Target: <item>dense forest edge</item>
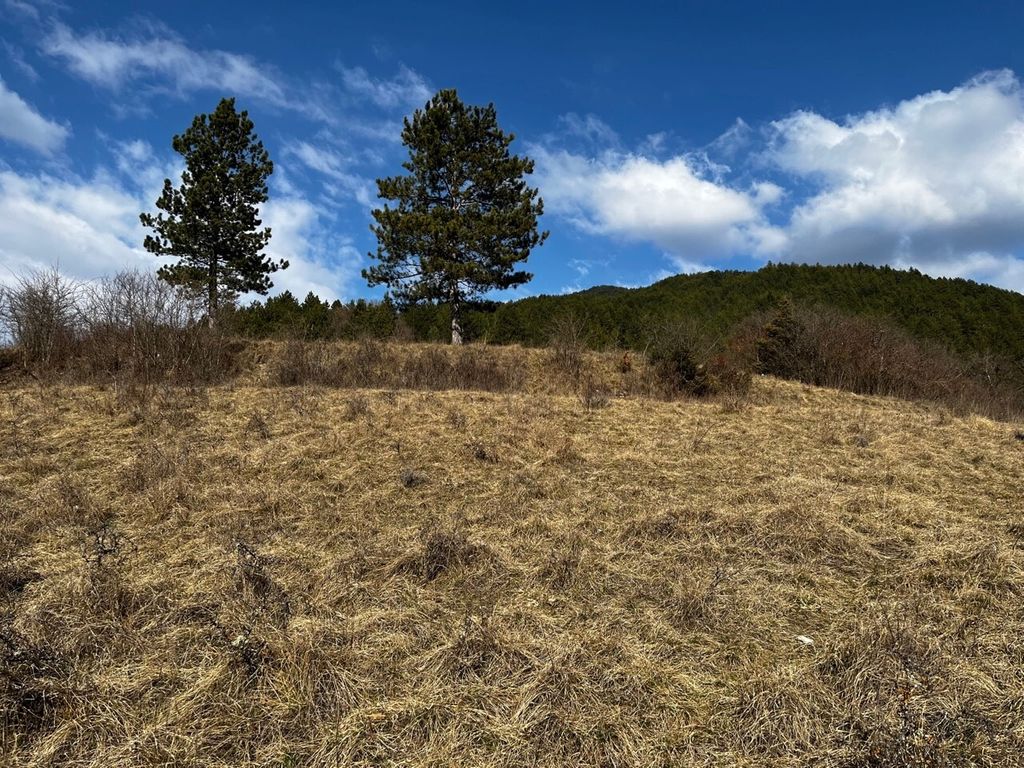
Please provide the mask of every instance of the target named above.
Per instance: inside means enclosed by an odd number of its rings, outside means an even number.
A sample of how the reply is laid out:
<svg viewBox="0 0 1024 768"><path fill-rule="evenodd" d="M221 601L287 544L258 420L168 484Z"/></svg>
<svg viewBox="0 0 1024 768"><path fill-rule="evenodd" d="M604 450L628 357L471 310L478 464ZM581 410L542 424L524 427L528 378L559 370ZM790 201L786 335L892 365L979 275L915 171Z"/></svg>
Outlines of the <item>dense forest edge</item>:
<svg viewBox="0 0 1024 768"><path fill-rule="evenodd" d="M704 333L722 337L750 315L772 311L783 299L803 307L825 307L851 314L889 320L918 338L930 340L961 354L989 353L1024 361L1024 295L958 278L933 278L916 271L860 264L840 266L770 264L756 271L717 271L674 276L642 288L601 286L570 294L535 296L505 303L481 301L465 314L466 339L500 344L547 345L551 339L553 317L576 316L586 327L588 344L595 348L623 348L641 350L651 344L653 331L667 322L684 321L697 325ZM390 301L325 302L311 293L301 300L287 292L228 311L224 325L238 335L254 338L299 337L309 339L399 338L420 341L446 341L450 326L447 308L442 305L422 305L401 311Z"/></svg>

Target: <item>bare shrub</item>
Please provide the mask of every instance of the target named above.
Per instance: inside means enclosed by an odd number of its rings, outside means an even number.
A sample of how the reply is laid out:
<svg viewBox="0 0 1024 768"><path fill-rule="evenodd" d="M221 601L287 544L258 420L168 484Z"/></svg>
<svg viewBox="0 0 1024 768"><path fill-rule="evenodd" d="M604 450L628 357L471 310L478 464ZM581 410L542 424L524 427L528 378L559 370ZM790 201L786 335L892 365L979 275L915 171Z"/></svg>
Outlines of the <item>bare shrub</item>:
<svg viewBox="0 0 1024 768"><path fill-rule="evenodd" d="M71 354L78 336L82 287L77 283L63 276L55 268L44 271L34 271L18 277L12 285L0 287L0 328L20 352L24 365L32 369L46 369L61 365Z"/></svg>
<svg viewBox="0 0 1024 768"><path fill-rule="evenodd" d="M505 650L499 641L496 633L491 625L491 615L485 614L484 616L466 615L457 636L447 649L447 669L456 679L471 676L479 676L487 672L493 660Z"/></svg>
<svg viewBox="0 0 1024 768"><path fill-rule="evenodd" d="M309 357L309 346L304 342L298 339L292 339L286 342L280 355L276 358L273 375L276 383L282 386L296 386L309 382L311 378L312 367Z"/></svg>
<svg viewBox="0 0 1024 768"><path fill-rule="evenodd" d="M760 372L813 384L867 394L930 401L945 404L958 411L978 411L997 418L1012 418L1024 411L1024 378L1017 377L1012 365L987 354L972 360L959 357L938 343L915 338L888 320L849 314L826 308L806 309L784 303L775 312L762 320L759 334L752 340L747 336L748 350L751 340L755 350L757 368Z"/></svg>
<svg viewBox="0 0 1024 768"><path fill-rule="evenodd" d="M373 339L365 339L354 344L303 341L297 338L286 342L271 366L272 380L283 387L308 383L345 388L380 388L437 390L456 389L494 391L508 391L522 387L524 374L520 367L501 362L500 356L476 345L448 348L429 346L397 348Z"/></svg>
<svg viewBox="0 0 1024 768"><path fill-rule="evenodd" d="M702 580L690 578L681 580L674 587L668 613L669 618L676 627L682 629L691 629L695 626L712 626L717 619L721 588L728 576L720 566L707 578Z"/></svg>
<svg viewBox="0 0 1024 768"><path fill-rule="evenodd" d="M468 419L464 412L455 408L453 408L448 411L447 418L449 424L455 431L462 432L466 430L468 423ZM1020 439L1024 440L1024 435L1022 435Z"/></svg>
<svg viewBox="0 0 1024 768"><path fill-rule="evenodd" d="M504 364L493 354L488 354L485 347L469 345L455 350L455 359L453 363L452 380L455 388L496 392L508 391L521 388L523 381L523 372L519 366Z"/></svg>
<svg viewBox="0 0 1024 768"><path fill-rule="evenodd" d="M351 359L344 368L347 378L341 378L350 386L390 386L383 383L389 374L393 373L397 366L395 358L389 347L378 341L372 339L364 338L358 342L354 349ZM374 382L369 384L362 382Z"/></svg>
<svg viewBox="0 0 1024 768"><path fill-rule="evenodd" d="M553 361L557 369L573 382L578 380L582 371L585 353L588 348L588 333L585 323L577 316L570 313L555 318L551 325L549 340Z"/></svg>
<svg viewBox="0 0 1024 768"><path fill-rule="evenodd" d="M99 569L111 567L111 563L121 563L121 558L136 551L134 543L126 536L117 530L107 521L87 532L82 547L82 558L90 568Z"/></svg>
<svg viewBox="0 0 1024 768"><path fill-rule="evenodd" d="M148 273L125 271L90 285L79 285L54 270L30 273L17 279L14 285L0 289L0 328L16 347L25 365L36 372L62 372L79 379L113 381L147 390L158 382L170 381L191 385L219 380L232 370L236 346L205 327L201 320L201 307L189 290L171 286Z"/></svg>
<svg viewBox="0 0 1024 768"><path fill-rule="evenodd" d="M371 414L369 400L364 396L359 395L349 398L345 401L344 416L345 420L350 421L356 420L357 418L369 416Z"/></svg>
<svg viewBox="0 0 1024 768"><path fill-rule="evenodd" d="M494 446L488 444L480 440L472 440L467 444L467 448L471 456L478 461L490 463L497 463L499 459L498 453Z"/></svg>
<svg viewBox="0 0 1024 768"><path fill-rule="evenodd" d="M115 375L123 374L146 385L164 379L173 370L188 364L192 345L187 337L189 329L197 325L201 315L200 305L193 295L182 289L171 286L151 274L125 270L84 290L83 303L83 356L92 370Z"/></svg>
<svg viewBox="0 0 1024 768"><path fill-rule="evenodd" d="M106 521L86 532L81 548L81 554L87 566L89 587L88 595L95 610L125 617L133 608L133 594L126 584L125 573L130 560L138 550L133 540L118 530L111 522Z"/></svg>
<svg viewBox="0 0 1024 768"><path fill-rule="evenodd" d="M457 520L448 525L443 525L436 521L430 522L420 530L418 546L411 552L399 558L392 566L392 571L416 575L425 582L432 582L448 570L473 563L485 551L483 547L470 541L461 521Z"/></svg>
<svg viewBox="0 0 1024 768"><path fill-rule="evenodd" d="M577 535L571 535L555 543L540 572L540 578L555 590L562 590L568 588L574 579L577 571L583 560L585 550L583 540Z"/></svg>
<svg viewBox="0 0 1024 768"><path fill-rule="evenodd" d="M270 574L271 559L258 553L254 548L242 541L235 541L236 562L233 571L237 593L251 623L257 624L264 620L279 628L286 626L291 616L291 603L287 593Z"/></svg>
<svg viewBox="0 0 1024 768"><path fill-rule="evenodd" d="M607 391L598 385L593 375L589 374L583 377L578 391L578 395L581 403L584 408L587 412L603 408L608 405L610 399Z"/></svg>
<svg viewBox="0 0 1024 768"><path fill-rule="evenodd" d="M50 648L34 643L7 625L0 627L0 734L17 733L28 736L52 726L58 714L71 698L72 692L69 685L71 668L65 659Z"/></svg>

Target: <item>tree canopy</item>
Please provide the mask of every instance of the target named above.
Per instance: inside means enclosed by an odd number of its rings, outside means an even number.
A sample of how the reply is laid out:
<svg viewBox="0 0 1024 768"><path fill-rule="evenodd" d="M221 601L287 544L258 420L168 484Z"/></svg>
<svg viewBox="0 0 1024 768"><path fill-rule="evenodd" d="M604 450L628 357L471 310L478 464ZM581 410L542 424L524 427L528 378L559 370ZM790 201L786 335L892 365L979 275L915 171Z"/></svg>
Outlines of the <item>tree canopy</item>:
<svg viewBox="0 0 1024 768"><path fill-rule="evenodd" d="M261 253L271 238L270 227L262 227L258 206L268 200L267 180L274 168L265 148L254 132L254 125L246 111L236 112L234 98L224 98L210 115L198 114L184 134L173 136L172 146L186 161L180 187L175 187L168 178L155 205L162 213L141 213L140 220L154 232L145 237L145 249L158 256L177 258L175 263L162 265L157 274L171 284L205 289L208 321L213 326L222 300L246 292L266 294L272 286L270 274L289 265L286 260L273 261Z"/></svg>
<svg viewBox="0 0 1024 768"><path fill-rule="evenodd" d="M410 154L403 166L407 174L377 180L380 199L394 202L372 212L376 223L372 228L378 239L377 252L369 255L378 262L362 272L370 285L385 284L400 306L440 302L449 306L452 343L462 343L462 313L464 306L490 290L523 285L533 276L517 267L549 234L538 231L537 220L544 210L536 189L529 186L524 177L533 172L533 161L509 151L515 135L501 131L493 103L485 107L464 105L454 90L442 90L404 122L402 139Z"/></svg>
<svg viewBox="0 0 1024 768"><path fill-rule="evenodd" d="M676 276L644 288L597 287L573 294L531 297L508 303L478 302L462 317L467 338L485 339L493 343L547 344L550 339L553 319L572 315L585 324L590 342L597 346L615 345L638 349L648 348L654 329L677 320L689 319L713 335L723 336L751 314L774 313L787 298L794 307L827 307L851 314L888 318L917 337L935 340L960 353L990 352L1024 363L1024 295L962 279L928 277L919 272L864 265L833 266L771 265L754 272L712 272ZM399 322L406 337L440 342L451 332L448 307L426 304L402 308L359 300L331 312L336 318L327 337L353 338L364 333L389 335ZM248 335L274 335L288 326L272 311L275 299L238 311L239 331ZM371 327L362 320L363 316L375 318ZM303 327L316 327L311 319Z"/></svg>

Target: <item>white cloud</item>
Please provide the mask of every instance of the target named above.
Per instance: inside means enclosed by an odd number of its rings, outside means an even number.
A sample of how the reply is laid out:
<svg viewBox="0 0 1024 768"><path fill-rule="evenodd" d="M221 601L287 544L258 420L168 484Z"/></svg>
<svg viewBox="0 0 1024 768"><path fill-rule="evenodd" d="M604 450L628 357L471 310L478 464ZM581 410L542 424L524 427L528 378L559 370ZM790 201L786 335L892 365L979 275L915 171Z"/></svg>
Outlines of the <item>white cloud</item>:
<svg viewBox="0 0 1024 768"><path fill-rule="evenodd" d="M590 272L592 265L592 261L585 259L574 258L569 260L568 264L581 278L586 276Z"/></svg>
<svg viewBox="0 0 1024 768"><path fill-rule="evenodd" d="M4 0L4 7L13 15L19 15L34 20L38 20L40 15L36 4L22 0ZM47 3L38 3L41 5L50 5Z"/></svg>
<svg viewBox="0 0 1024 768"><path fill-rule="evenodd" d="M35 69L25 58L22 50L3 39L0 43L12 64L26 77L33 82L39 81L39 74Z"/></svg>
<svg viewBox="0 0 1024 768"><path fill-rule="evenodd" d="M784 245L784 234L769 224L762 209L779 198L782 190L764 182L747 191L730 187L719 180L705 178L705 164L696 158L680 155L662 161L639 155L608 152L593 158L536 145L530 151L536 161L538 183L548 211L564 217L585 232L653 243L665 250L681 266L690 266L707 258L742 253L773 254Z"/></svg>
<svg viewBox="0 0 1024 768"><path fill-rule="evenodd" d="M286 197L269 201L262 209L264 224L271 227L272 237L266 253L274 260L284 258L290 262L289 268L274 274L275 292L289 290L301 301L310 290L324 300L342 298L350 293L353 281L359 276L361 254L346 240L330 233L322 215L314 205L302 197Z"/></svg>
<svg viewBox="0 0 1024 768"><path fill-rule="evenodd" d="M892 107L853 116L837 123L812 112L799 112L771 124L771 141L765 157L782 169L820 186L818 190L794 208L788 227L787 255L794 260L829 263L860 261L917 267L932 274L973 276L1024 291L1024 262L1012 256L1024 247L1024 99L1019 81L1008 70L983 75L949 91L936 91L903 101Z"/></svg>
<svg viewBox="0 0 1024 768"><path fill-rule="evenodd" d="M736 118L733 125L708 145L708 150L714 154L730 160L750 147L753 131L742 118Z"/></svg>
<svg viewBox="0 0 1024 768"><path fill-rule="evenodd" d="M619 144L619 136L609 125L593 114L579 115L575 113L567 113L558 118L559 127L565 135L581 139L603 147L613 147ZM663 134L658 134L654 141L658 145L663 139Z"/></svg>
<svg viewBox="0 0 1024 768"><path fill-rule="evenodd" d="M156 261L141 248L141 226L138 222L139 202L135 197L112 185L79 179L62 179L47 175L20 175L12 171L1 171L0 176L0 262L5 278L28 269L39 269L59 264L62 271L75 278L93 278L127 266L152 267Z"/></svg>
<svg viewBox="0 0 1024 768"><path fill-rule="evenodd" d="M9 281L14 274L57 265L68 276L87 281L128 267L154 271L162 262L141 247L146 232L138 220L140 211L152 209L166 173L173 178L180 174L173 161L156 158L147 143L137 141L115 144L115 170L102 169L91 178L59 177L48 174L20 174L11 170L0 170L0 282ZM270 200L262 209L264 223L272 228L272 238L266 253L274 259L287 258L291 267L274 275L275 292L289 288L301 299L310 289L325 299L346 296L361 264L360 254L347 241L331 233L317 207L297 193Z"/></svg>
<svg viewBox="0 0 1024 768"><path fill-rule="evenodd" d="M0 77L0 115L4 115L0 122L0 137L20 144L43 154L52 154L62 148L69 132L67 128L44 117L16 93L8 88Z"/></svg>
<svg viewBox="0 0 1024 768"><path fill-rule="evenodd" d="M395 76L389 79L374 78L363 67L354 67L350 68L339 65L338 69L342 76L342 83L348 92L358 97L368 100L377 106L385 109L420 107L433 95L433 90L422 76L413 70L403 65Z"/></svg>
<svg viewBox="0 0 1024 768"><path fill-rule="evenodd" d="M329 187L329 191L334 192L336 196L352 197L363 206L368 208L373 206L375 193L372 183L368 180L347 170L348 160L339 153L324 146L315 146L307 142L299 141L288 145L285 150L286 155L293 156L307 167L324 175L336 183L336 187Z"/></svg>
<svg viewBox="0 0 1024 768"><path fill-rule="evenodd" d="M264 65L247 56L218 50L194 50L163 28L152 28L130 40L99 32L79 34L59 22L41 44L45 53L63 60L74 74L93 84L116 91L128 84L151 78L161 79L170 91L180 96L201 90L214 90L258 99L272 105L310 111L310 105L290 100L281 79Z"/></svg>

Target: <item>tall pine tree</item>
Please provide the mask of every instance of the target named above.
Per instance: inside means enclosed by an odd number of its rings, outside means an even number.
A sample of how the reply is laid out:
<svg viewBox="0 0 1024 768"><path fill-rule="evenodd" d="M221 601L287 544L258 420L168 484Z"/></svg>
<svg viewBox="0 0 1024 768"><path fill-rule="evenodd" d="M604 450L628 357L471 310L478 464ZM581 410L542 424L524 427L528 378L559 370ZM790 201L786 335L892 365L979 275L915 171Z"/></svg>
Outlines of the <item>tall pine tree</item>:
<svg viewBox="0 0 1024 768"><path fill-rule="evenodd" d="M270 228L261 226L258 206L268 200L267 180L273 169L273 165L246 111L236 112L234 99L224 98L211 115L199 114L183 134L174 136L172 143L173 149L184 157L186 166L180 187L175 187L168 178L156 205L162 212L156 215L144 213L139 217L144 225L155 231L144 240L145 248L157 256L177 258L177 262L162 266L158 273L161 278L174 285L188 285L205 291L208 321L213 328L222 299L244 292L267 293L272 286L270 274L288 267L287 261L273 262L262 253L271 236Z"/></svg>
<svg viewBox="0 0 1024 768"><path fill-rule="evenodd" d="M408 174L377 180L380 198L395 203L372 212L377 224L371 228L378 238L378 252L368 254L379 262L362 272L370 285L385 284L402 307L423 302L446 303L451 313L451 343L461 345L463 337L461 314L465 304L490 290L521 285L529 281L533 275L516 268L549 233L537 231L537 219L544 210L536 189L529 187L523 177L533 172L533 160L510 153L509 147L515 137L500 130L493 104L484 107L463 105L455 90L442 90L403 124L402 139L410 154L403 166Z"/></svg>

